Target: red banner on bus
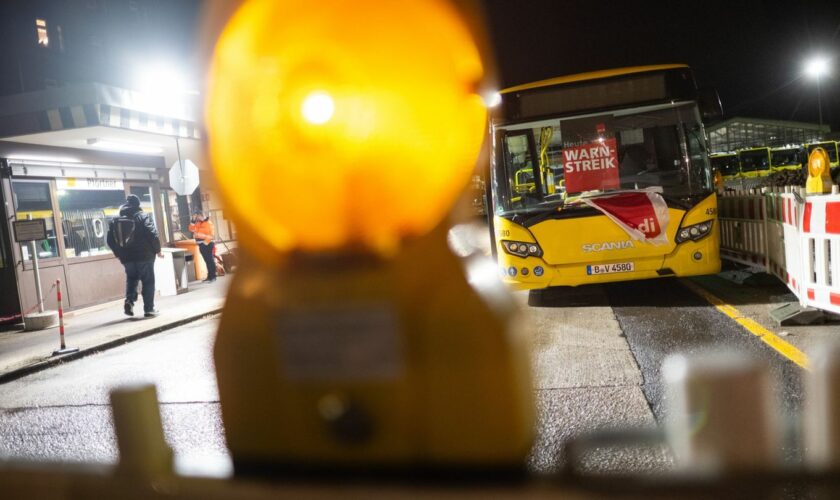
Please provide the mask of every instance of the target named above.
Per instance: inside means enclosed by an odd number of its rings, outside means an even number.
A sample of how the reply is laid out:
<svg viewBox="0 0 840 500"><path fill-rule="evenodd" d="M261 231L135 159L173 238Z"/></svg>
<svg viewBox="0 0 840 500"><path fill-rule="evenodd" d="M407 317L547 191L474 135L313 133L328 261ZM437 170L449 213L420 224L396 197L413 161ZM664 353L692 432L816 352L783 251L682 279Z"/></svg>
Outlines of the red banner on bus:
<svg viewBox="0 0 840 500"><path fill-rule="evenodd" d="M669 214L667 204L660 194L661 188L654 187L631 192L622 192L582 199L584 203L597 209L603 213L628 233L634 239L655 244L668 244L667 229L669 221Z"/></svg>
<svg viewBox="0 0 840 500"><path fill-rule="evenodd" d="M568 146L563 149L563 161L566 191L570 193L579 193L584 191L616 189L620 187L617 151L615 137L601 141L575 146Z"/></svg>

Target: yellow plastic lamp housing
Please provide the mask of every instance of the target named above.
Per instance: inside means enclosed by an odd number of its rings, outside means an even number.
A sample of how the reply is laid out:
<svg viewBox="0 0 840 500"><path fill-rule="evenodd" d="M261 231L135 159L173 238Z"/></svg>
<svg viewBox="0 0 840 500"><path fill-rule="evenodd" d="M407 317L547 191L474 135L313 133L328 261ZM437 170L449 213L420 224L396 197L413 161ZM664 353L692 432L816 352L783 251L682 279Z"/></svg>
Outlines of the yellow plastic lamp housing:
<svg viewBox="0 0 840 500"><path fill-rule="evenodd" d="M238 228L242 243L262 256L292 251L327 252L352 247L387 253L397 248L402 238L426 233L442 219L469 178L485 133L486 111L476 90L484 69L472 35L456 10L444 1L383 2L376 0L297 2L289 0L246 0L234 14L218 40L210 75L206 114L211 159L222 198Z"/></svg>
<svg viewBox="0 0 840 500"><path fill-rule="evenodd" d="M818 147L811 152L809 156L808 163L809 175L813 177L821 177L826 170L829 164L829 159L827 151L825 149Z"/></svg>
<svg viewBox="0 0 840 500"><path fill-rule="evenodd" d="M830 159L827 151L823 148L817 147L809 154L808 163L808 169L809 175L806 184L806 192L818 194L830 192L832 183L830 175Z"/></svg>

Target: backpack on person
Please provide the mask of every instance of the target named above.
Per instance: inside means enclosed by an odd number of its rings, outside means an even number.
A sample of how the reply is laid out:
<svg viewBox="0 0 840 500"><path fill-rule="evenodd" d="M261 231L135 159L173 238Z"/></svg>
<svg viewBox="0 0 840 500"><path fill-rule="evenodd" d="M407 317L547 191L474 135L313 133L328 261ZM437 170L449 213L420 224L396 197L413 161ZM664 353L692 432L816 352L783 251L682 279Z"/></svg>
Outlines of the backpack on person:
<svg viewBox="0 0 840 500"><path fill-rule="evenodd" d="M118 216L110 221L106 241L109 247L116 256L121 259L125 257L129 248L134 246L136 241L139 236L137 213L132 216Z"/></svg>
<svg viewBox="0 0 840 500"><path fill-rule="evenodd" d="M132 245L135 238L136 218L134 217L119 216L113 219L110 223L109 231L112 235L115 244L117 248L125 249Z"/></svg>

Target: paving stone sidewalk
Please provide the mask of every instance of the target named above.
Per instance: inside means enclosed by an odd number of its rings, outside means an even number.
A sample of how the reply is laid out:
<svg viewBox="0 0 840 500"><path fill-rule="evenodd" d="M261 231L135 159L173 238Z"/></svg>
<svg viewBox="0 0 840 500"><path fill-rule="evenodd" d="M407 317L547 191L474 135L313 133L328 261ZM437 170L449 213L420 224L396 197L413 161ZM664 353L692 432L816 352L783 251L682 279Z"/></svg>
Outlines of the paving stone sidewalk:
<svg viewBox="0 0 840 500"><path fill-rule="evenodd" d="M68 347L79 348L79 353L60 356L51 355L60 347L59 326L39 331L7 330L0 333L0 383L10 380L66 360L72 359L169 329L221 311L232 276L225 276L212 283L192 282L189 286L189 291L176 296L156 297L155 303L160 312L159 317L143 318L142 304L135 305L135 316L129 317L124 314L122 300L65 313L65 342Z"/></svg>

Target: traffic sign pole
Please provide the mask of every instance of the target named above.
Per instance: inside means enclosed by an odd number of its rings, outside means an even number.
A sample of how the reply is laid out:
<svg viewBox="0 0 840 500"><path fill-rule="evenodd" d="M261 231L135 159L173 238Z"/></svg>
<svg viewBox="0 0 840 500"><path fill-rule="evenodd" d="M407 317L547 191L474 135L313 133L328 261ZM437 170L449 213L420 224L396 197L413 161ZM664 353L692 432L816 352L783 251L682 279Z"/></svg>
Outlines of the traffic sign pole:
<svg viewBox="0 0 840 500"><path fill-rule="evenodd" d="M184 167L181 155L179 141L179 139L176 135L175 139L178 162L180 167L181 179L182 184L185 180L185 176Z"/></svg>
<svg viewBox="0 0 840 500"><path fill-rule="evenodd" d="M35 281L35 287L37 296L38 308L40 313L46 312L43 303L43 294L41 286L39 267L38 255L36 241L32 240L31 242L33 266ZM31 213L27 215L28 220L32 220L32 215Z"/></svg>

